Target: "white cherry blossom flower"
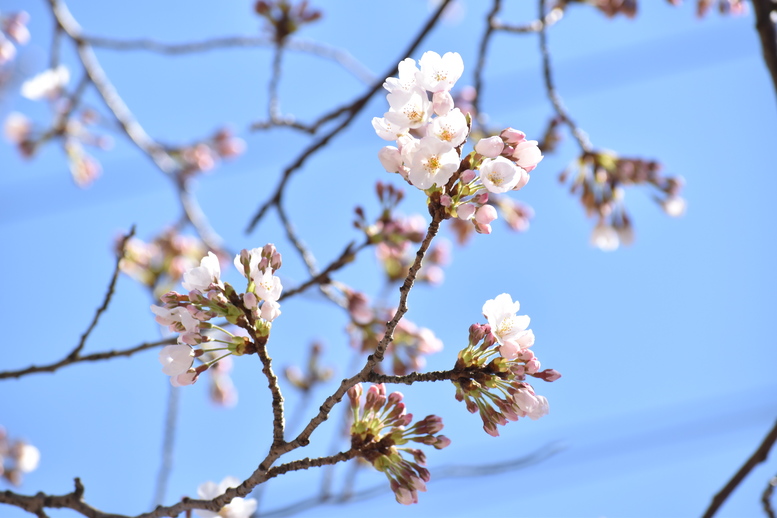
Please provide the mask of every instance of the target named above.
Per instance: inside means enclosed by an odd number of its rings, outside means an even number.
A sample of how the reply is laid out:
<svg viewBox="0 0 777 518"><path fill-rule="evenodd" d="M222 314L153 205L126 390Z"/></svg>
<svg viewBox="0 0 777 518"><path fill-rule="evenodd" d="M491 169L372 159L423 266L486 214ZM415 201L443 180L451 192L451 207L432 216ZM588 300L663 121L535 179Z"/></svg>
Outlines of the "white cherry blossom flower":
<svg viewBox="0 0 777 518"><path fill-rule="evenodd" d="M457 147L465 141L469 130L464 114L458 108L454 108L447 115L438 117L432 120L428 135L450 143L453 147Z"/></svg>
<svg viewBox="0 0 777 518"><path fill-rule="evenodd" d="M511 161L504 157L499 156L493 159L487 158L483 160L479 168L481 181L486 189L490 192L495 193L504 193L514 188L521 179L521 169Z"/></svg>
<svg viewBox="0 0 777 518"><path fill-rule="evenodd" d="M387 99L392 109L384 114L384 118L389 122L399 128L418 128L426 124L432 114L433 106L426 93L422 88L415 88L409 91L401 90L395 90L387 95Z"/></svg>
<svg viewBox="0 0 777 518"><path fill-rule="evenodd" d="M531 319L525 315L515 315L521 306L518 301L513 302L509 294L504 293L485 303L482 309L484 315L487 319L492 333L500 345L500 354L507 359L515 359L521 351L533 345L534 341L533 331L527 329Z"/></svg>
<svg viewBox="0 0 777 518"><path fill-rule="evenodd" d="M400 126L389 121L385 118L374 117L372 120L372 125L379 137L385 140L392 141L396 140L407 133L409 128L406 126Z"/></svg>
<svg viewBox="0 0 777 518"><path fill-rule="evenodd" d="M280 297L282 289L281 279L276 276L272 275L272 271L268 268L263 271L253 275L252 279L255 284L255 292L258 297L266 301L277 301Z"/></svg>
<svg viewBox="0 0 777 518"><path fill-rule="evenodd" d="M431 92L447 91L451 90L456 82L461 76L463 72L464 66L461 56L457 53L448 52L441 57L436 52L430 51L423 54L422 58L419 60L420 72L418 80L425 89Z"/></svg>
<svg viewBox="0 0 777 518"><path fill-rule="evenodd" d="M191 291L195 290L206 291L212 283L224 287L220 278L220 267L218 258L214 253L209 251L207 256L203 257L199 267L196 267L184 273L182 285L186 290Z"/></svg>
<svg viewBox="0 0 777 518"><path fill-rule="evenodd" d="M441 116L447 115L454 107L454 100L449 91L442 91L433 93L433 110L436 115Z"/></svg>
<svg viewBox="0 0 777 518"><path fill-rule="evenodd" d="M386 79L383 86L387 91L392 92L397 90L409 91L417 87L416 78L419 70L414 59L410 58L406 58L398 64L398 78L391 77Z"/></svg>
<svg viewBox="0 0 777 518"><path fill-rule="evenodd" d="M420 140L419 146L413 155L408 176L411 183L418 188L424 190L430 188L435 184L440 187L444 186L460 165L459 155L451 145L434 137L425 137Z"/></svg>
<svg viewBox="0 0 777 518"><path fill-rule="evenodd" d="M393 146L384 146L378 153L379 160L387 172L396 173L402 169L403 165L403 160L399 149Z"/></svg>
<svg viewBox="0 0 777 518"><path fill-rule="evenodd" d="M252 498L235 497L218 512L195 509L196 514L204 518L248 518L256 511L257 505L257 501ZM234 477L227 477L218 484L210 481L202 484L198 487L198 495L200 499L210 500L219 496L225 492L229 488L237 487L241 482Z"/></svg>
<svg viewBox="0 0 777 518"><path fill-rule="evenodd" d="M542 155L538 145L538 141L534 140L523 140L516 144L513 153L513 157L517 165L530 173L544 157Z"/></svg>
<svg viewBox="0 0 777 518"><path fill-rule="evenodd" d="M47 70L24 82L21 86L21 94L25 97L32 100L37 100L45 98L54 98L68 82L70 77L69 71L63 64L56 68Z"/></svg>
<svg viewBox="0 0 777 518"><path fill-rule="evenodd" d="M158 358L163 367L163 373L169 376L175 376L187 372L192 366L194 355L194 351L190 345L179 343L178 344L168 345L161 350Z"/></svg>
<svg viewBox="0 0 777 518"><path fill-rule="evenodd" d="M278 302L271 300L265 300L261 308L260 316L265 320L271 322L281 314L280 308L280 304Z"/></svg>

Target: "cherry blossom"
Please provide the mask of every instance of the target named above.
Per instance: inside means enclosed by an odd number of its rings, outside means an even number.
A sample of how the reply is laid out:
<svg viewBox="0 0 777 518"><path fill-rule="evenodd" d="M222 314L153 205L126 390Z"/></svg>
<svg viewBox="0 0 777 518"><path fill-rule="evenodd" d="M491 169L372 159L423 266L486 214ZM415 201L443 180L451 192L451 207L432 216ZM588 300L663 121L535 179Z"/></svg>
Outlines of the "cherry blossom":
<svg viewBox="0 0 777 518"><path fill-rule="evenodd" d="M184 273L182 285L185 289L190 291L194 290L207 291L212 283L223 287L220 277L220 267L218 258L214 253L209 251L207 255L202 259L199 267L196 267Z"/></svg>
<svg viewBox="0 0 777 518"><path fill-rule="evenodd" d="M448 52L442 56L432 51L425 52L419 61L420 68L419 81L425 89L431 92L450 91L463 72L464 66L461 56L457 53Z"/></svg>
<svg viewBox="0 0 777 518"><path fill-rule="evenodd" d="M159 353L159 360L163 367L163 373L169 376L175 376L187 372L191 367L195 353L191 346L187 344L180 344L166 345Z"/></svg>
<svg viewBox="0 0 777 518"><path fill-rule="evenodd" d="M61 65L56 68L45 71L21 84L21 94L25 97L32 100L37 100L45 98L51 99L57 96L68 82L70 78L69 70L63 65Z"/></svg>
<svg viewBox="0 0 777 518"><path fill-rule="evenodd" d="M418 149L414 153L408 176L414 186L424 190L430 188L435 184L439 187L444 186L457 169L460 163L459 155L451 145L434 137L424 137L420 142Z"/></svg>
<svg viewBox="0 0 777 518"><path fill-rule="evenodd" d="M538 141L534 140L523 140L514 146L513 157L517 165L530 173L544 157L542 155L538 145Z"/></svg>
<svg viewBox="0 0 777 518"><path fill-rule="evenodd" d="M399 128L418 128L427 123L432 114L433 105L429 100L426 91L420 88L415 88L409 91L401 90L395 90L388 94L387 99L392 109L384 114L384 118L390 123Z"/></svg>
<svg viewBox="0 0 777 518"><path fill-rule="evenodd" d="M499 156L493 159L488 158L484 159L479 168L481 181L486 189L490 192L495 193L504 193L513 189L518 183L521 178L521 169L505 157Z"/></svg>
<svg viewBox="0 0 777 518"><path fill-rule="evenodd" d="M522 350L534 344L534 335L532 331L527 329L531 319L526 315L517 316L517 311L521 308L518 301L513 302L509 294L503 293L485 303L482 308L483 314L487 319L496 340L501 346L500 353L504 358L513 359Z"/></svg>

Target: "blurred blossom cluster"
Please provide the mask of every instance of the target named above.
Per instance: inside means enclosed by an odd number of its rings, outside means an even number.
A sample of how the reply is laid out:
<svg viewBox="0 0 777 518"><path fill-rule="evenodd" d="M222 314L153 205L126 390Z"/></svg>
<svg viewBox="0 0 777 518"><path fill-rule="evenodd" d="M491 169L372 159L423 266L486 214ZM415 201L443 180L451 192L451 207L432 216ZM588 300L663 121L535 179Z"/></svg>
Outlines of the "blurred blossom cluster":
<svg viewBox="0 0 777 518"><path fill-rule="evenodd" d="M265 20L265 29L272 37L275 42L280 44L284 42L288 36L292 35L304 25L319 20L322 16L322 12L318 10L309 8L308 1L304 0L296 4L293 4L287 0L280 0L270 1L258 0L254 6L254 11Z"/></svg>
<svg viewBox="0 0 777 518"><path fill-rule="evenodd" d="M200 374L230 355L238 356L256 353L268 341L273 320L281 314L279 300L282 289L281 280L273 273L281 267L282 257L271 243L261 248L243 250L234 258L234 265L247 279L246 293L239 293L228 283L221 281L221 271L218 257L211 251L203 258L199 266L184 272L182 286L189 294L180 294L172 290L161 297L164 306L151 305L151 309L158 323L168 327L171 332L179 333L178 344L165 346L159 353L159 360L172 385L176 386L191 385L197 380ZM216 316L247 331L249 337L236 335L224 328L210 322ZM215 330L227 335L225 339L216 339L205 330ZM195 368L193 364L195 358L199 358L202 364Z"/></svg>
<svg viewBox="0 0 777 518"><path fill-rule="evenodd" d="M311 344L305 372L297 365L293 365L288 367L284 370L284 374L287 380L295 387L303 392L308 392L316 385L327 381L334 375L334 369L322 366L320 360L323 351L323 347L318 341Z"/></svg>
<svg viewBox="0 0 777 518"><path fill-rule="evenodd" d="M21 484L23 479L24 474L34 471L37 467L40 459L40 451L34 446L21 440L11 440L8 436L6 430L0 425L0 475L10 483L17 486Z"/></svg>
<svg viewBox="0 0 777 518"><path fill-rule="evenodd" d="M258 503L256 499L250 498L235 497L226 505L217 512L199 509L195 509L195 513L199 516L205 518L250 518L257 509ZM211 500L225 493L227 489L238 487L241 482L234 477L227 477L218 484L210 481L200 485L197 492L200 499L207 500Z"/></svg>
<svg viewBox="0 0 777 518"><path fill-rule="evenodd" d="M10 62L15 58L17 50L16 45L24 45L30 40L30 34L27 25L29 18L29 14L24 11L10 13L4 13L0 12L0 67Z"/></svg>
<svg viewBox="0 0 777 518"><path fill-rule="evenodd" d="M633 227L624 203L625 187L635 185L647 185L653 187L658 193L654 198L666 213L673 217L681 216L685 210L685 200L680 196L684 183L683 177L670 177L661 175L661 165L657 162L634 158L622 158L609 151L584 152L574 166L561 173L560 181L565 182L576 166L577 172L573 175L571 192L578 196L588 216L597 218L597 223L591 235L591 244L605 251L616 250L620 244L628 245L633 242Z"/></svg>
<svg viewBox="0 0 777 518"><path fill-rule="evenodd" d="M426 491L426 484L430 479L430 474L426 467L426 456L420 449L404 446L413 442L432 446L437 449L442 449L450 445L450 439L438 433L443 429L442 419L434 415L430 415L412 425L413 415L406 412L403 396L400 392L394 392L387 396L384 384L371 385L367 392L363 406L360 401L364 391L360 383L348 389L353 424L351 428L351 448L357 452L358 456L386 475L398 502L407 505L418 502L418 491Z"/></svg>
<svg viewBox="0 0 777 518"><path fill-rule="evenodd" d="M181 279L185 272L197 266L200 260L207 252L205 244L198 238L181 234L174 228L168 228L148 243L134 237L128 240L124 246L124 253L119 265L123 272L152 290L155 298L172 289ZM116 246L121 246L122 239L117 239Z"/></svg>
<svg viewBox="0 0 777 518"><path fill-rule="evenodd" d="M182 177L188 177L200 172L208 172L215 168L219 161L223 159L231 159L240 155L245 151L246 145L244 140L234 135L232 130L228 128L222 128L215 132L211 137L191 145L175 148L168 148L167 151L173 158L177 160L181 168L180 173Z"/></svg>
<svg viewBox="0 0 777 518"><path fill-rule="evenodd" d="M443 344L430 329L417 326L406 318L402 318L397 325L393 334L393 339L386 348L386 355L391 356L391 370L396 375L402 375L422 369L426 363L425 356L443 350ZM346 291L349 312L352 320L348 327L348 332L351 339L351 346L363 352L373 352L385 335L386 325L396 311L388 308L376 308L371 305L369 300L362 292ZM380 364L374 368L380 371Z"/></svg>
<svg viewBox="0 0 777 518"><path fill-rule="evenodd" d="M63 64L55 68L47 70L23 82L21 86L21 95L31 100L48 101L54 117L50 127L36 127L31 120L22 113L13 112L8 115L4 123L4 134L7 140L15 145L20 154L26 158L31 158L41 146L51 140L56 140L60 142L68 160L70 171L74 181L80 187L86 187L100 175L101 169L99 162L86 151L84 145L106 150L114 143L109 137L95 133L94 127L100 120L98 113L88 108L78 110L78 100L65 95L65 89L70 79L70 73Z"/></svg>
<svg viewBox="0 0 777 518"><path fill-rule="evenodd" d="M583 3L592 5L604 13L607 17L613 17L619 14L632 18L637 15L638 7L638 0L559 0L556 7L563 9L567 4L576 3ZM742 0L696 0L696 10L697 16L702 17L712 8L713 4L717 3L718 9L721 14L730 14L739 15L746 12L746 3ZM667 0L667 2L673 5L680 5L683 0Z"/></svg>
<svg viewBox="0 0 777 518"><path fill-rule="evenodd" d="M442 56L434 52L425 52L418 63L409 57L398 64L398 78L388 77L384 83L390 108L382 118L374 117L372 124L378 136L385 140L395 141L397 146L386 146L380 150L378 157L386 171L399 174L410 184L423 191L435 202L444 208L446 218L456 217L471 224L478 233L490 234L492 230L491 224L498 216L496 208L488 203L490 195L522 189L530 179L529 174L543 158L537 141L527 139L524 133L512 128L505 129L499 135L480 139L475 145L475 150L462 159L461 151L470 133L471 117L455 105L450 91L463 72L463 61L458 53L447 53Z"/></svg>
<svg viewBox="0 0 777 518"><path fill-rule="evenodd" d="M546 398L536 395L532 386L526 382L526 377L530 376L552 382L562 377L553 369L540 370L540 363L530 348L534 343L535 338L532 330L528 328L530 320L528 316L516 314L521 305L508 294L502 294L484 303L483 312L489 323L470 325L468 345L459 354L454 368L457 378L452 380L456 390L456 399L465 403L468 411L472 413L478 412L484 424L484 429L489 435L499 436L497 426L526 417L536 420L548 413L549 407Z"/></svg>

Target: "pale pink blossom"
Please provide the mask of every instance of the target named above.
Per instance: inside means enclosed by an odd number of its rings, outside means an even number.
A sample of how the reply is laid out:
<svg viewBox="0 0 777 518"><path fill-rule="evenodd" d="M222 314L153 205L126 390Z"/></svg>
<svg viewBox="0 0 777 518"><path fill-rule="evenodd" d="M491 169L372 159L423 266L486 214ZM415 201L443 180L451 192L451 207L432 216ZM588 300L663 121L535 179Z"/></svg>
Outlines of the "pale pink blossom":
<svg viewBox="0 0 777 518"><path fill-rule="evenodd" d="M403 159L399 149L393 146L384 146L378 153L379 160L386 171L392 173L399 173L403 168Z"/></svg>
<svg viewBox="0 0 777 518"><path fill-rule="evenodd" d="M617 231L610 225L600 221L594 228L590 237L590 244L604 251L614 251L619 247L620 241Z"/></svg>
<svg viewBox="0 0 777 518"><path fill-rule="evenodd" d="M515 146L519 143L525 140L525 133L510 127L501 132L500 136L505 142L511 146Z"/></svg>
<svg viewBox="0 0 777 518"><path fill-rule="evenodd" d="M214 253L209 251L207 256L203 257L199 267L196 267L184 273L182 285L185 289L190 291L197 290L206 292L211 284L223 287L222 281L220 279L220 266L218 258Z"/></svg>
<svg viewBox="0 0 777 518"><path fill-rule="evenodd" d="M158 358L163 367L163 373L169 376L176 376L186 372L191 368L195 353L190 345L177 343L179 344L167 345L159 353Z"/></svg>
<svg viewBox="0 0 777 518"><path fill-rule="evenodd" d="M686 203L684 199L678 196L671 196L662 202L662 206L664 210L669 216L674 217L678 217L683 215L686 209Z"/></svg>
<svg viewBox="0 0 777 518"><path fill-rule="evenodd" d="M170 376L170 382L174 387L178 387L191 385L195 383L199 375L197 371L193 369L189 369L188 371L174 376Z"/></svg>
<svg viewBox="0 0 777 518"><path fill-rule="evenodd" d="M16 455L16 461L17 467L21 472L26 473L34 471L38 466L40 458L40 451L33 445L25 443L21 443L17 448Z"/></svg>
<svg viewBox="0 0 777 518"><path fill-rule="evenodd" d="M258 297L266 301L277 301L280 297L282 290L282 284L279 277L272 275L271 268L266 268L268 269L253 274L252 279L255 284L255 292Z"/></svg>
<svg viewBox="0 0 777 518"><path fill-rule="evenodd" d="M392 109L384 114L384 119L398 128L418 128L427 123L432 114L433 107L427 96L426 92L418 87L409 91L399 90L395 90L388 94L387 99Z"/></svg>
<svg viewBox="0 0 777 518"><path fill-rule="evenodd" d="M543 158L540 150L538 146L538 141L534 140L523 140L514 146L514 150L512 154L516 164L527 172L531 172Z"/></svg>
<svg viewBox="0 0 777 518"><path fill-rule="evenodd" d="M271 300L265 300L263 304L262 303L260 317L267 321L272 321L276 318L281 314L280 308L280 304L278 302Z"/></svg>
<svg viewBox="0 0 777 518"><path fill-rule="evenodd" d="M398 90L408 91L412 90L417 86L416 79L419 70L414 59L410 58L406 58L398 64L398 78L391 77L386 79L383 86L388 92L392 92Z"/></svg>
<svg viewBox="0 0 777 518"><path fill-rule="evenodd" d="M439 116L446 116L454 107L454 100L449 91L441 91L439 92L434 92L432 100L434 113Z"/></svg>
<svg viewBox="0 0 777 518"><path fill-rule="evenodd" d="M499 156L493 159L487 158L483 160L479 168L481 181L486 189L490 192L495 193L503 193L513 189L521 178L521 169L512 162L504 157Z"/></svg>
<svg viewBox="0 0 777 518"><path fill-rule="evenodd" d="M457 208L457 217L462 220L466 221L472 218L475 214L477 207L473 204L467 203L462 205Z"/></svg>
<svg viewBox="0 0 777 518"><path fill-rule="evenodd" d="M11 112L6 118L4 125L4 133L6 138L12 143L19 144L29 137L32 129L32 125L29 119L24 115L18 112Z"/></svg>
<svg viewBox="0 0 777 518"><path fill-rule="evenodd" d="M513 302L509 294L504 293L485 303L482 309L484 315L487 319L492 333L500 345L500 352L506 359L515 359L521 350L531 346L534 341L533 331L527 329L531 319L524 315L516 315L521 306L518 301Z"/></svg>
<svg viewBox="0 0 777 518"><path fill-rule="evenodd" d="M490 205L483 205L476 210L474 217L476 231L483 234L490 234L492 230L490 223L498 218L496 209Z"/></svg>
<svg viewBox="0 0 777 518"><path fill-rule="evenodd" d="M499 136L494 136L480 139L475 146L475 151L481 155L488 158L496 158L501 154L504 148L504 143Z"/></svg>
<svg viewBox="0 0 777 518"><path fill-rule="evenodd" d="M385 140L391 141L396 140L400 137L406 134L408 130L408 126L404 126L391 122L385 118L374 117L372 120L372 125L379 137Z"/></svg>
<svg viewBox="0 0 777 518"><path fill-rule="evenodd" d="M433 137L424 137L420 142L418 149L414 153L408 176L412 184L418 188L424 190L430 188L435 184L439 187L444 186L459 166L460 160L458 153L450 144Z"/></svg>
<svg viewBox="0 0 777 518"><path fill-rule="evenodd" d="M454 147L461 145L466 140L469 130L465 116L462 113L458 108L454 108L447 115L438 117L433 119L427 134L449 143Z"/></svg>

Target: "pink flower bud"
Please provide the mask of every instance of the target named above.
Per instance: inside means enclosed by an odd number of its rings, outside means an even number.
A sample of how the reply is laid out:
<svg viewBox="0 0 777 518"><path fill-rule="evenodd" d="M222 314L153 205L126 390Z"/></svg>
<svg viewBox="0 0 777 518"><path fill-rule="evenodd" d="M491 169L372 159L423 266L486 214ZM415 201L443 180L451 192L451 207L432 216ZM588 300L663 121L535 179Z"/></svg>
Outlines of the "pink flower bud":
<svg viewBox="0 0 777 518"><path fill-rule="evenodd" d="M543 158L540 150L538 146L538 142L533 140L531 141L524 140L515 146L513 157L517 165L530 173Z"/></svg>
<svg viewBox="0 0 777 518"><path fill-rule="evenodd" d="M487 225L498 218L496 209L490 205L484 205L477 209L474 217L475 221L481 225Z"/></svg>
<svg viewBox="0 0 777 518"><path fill-rule="evenodd" d="M519 143L525 140L525 133L522 132L511 127L509 127L501 132L500 136L506 143L510 145L515 146Z"/></svg>
<svg viewBox="0 0 777 518"><path fill-rule="evenodd" d="M501 154L504 147L504 144L501 138L497 136L490 137L481 139L475 146L475 151L481 155L488 158L495 158Z"/></svg>
<svg viewBox="0 0 777 518"><path fill-rule="evenodd" d="M519 167L520 172L521 176L520 179L516 185L512 190L519 190L526 186L529 180L530 180L530 176L525 169Z"/></svg>
<svg viewBox="0 0 777 518"><path fill-rule="evenodd" d="M453 109L454 105L454 101L449 91L441 91L433 93L433 109L435 114L439 116L445 116Z"/></svg>
<svg viewBox="0 0 777 518"><path fill-rule="evenodd" d="M463 171L460 176L460 182L463 184L467 184L474 180L476 176L476 172L475 171L471 169L466 169L468 170Z"/></svg>
<svg viewBox="0 0 777 518"><path fill-rule="evenodd" d="M457 212L458 218L465 221L471 219L476 211L476 206L470 203L466 203L458 207Z"/></svg>

